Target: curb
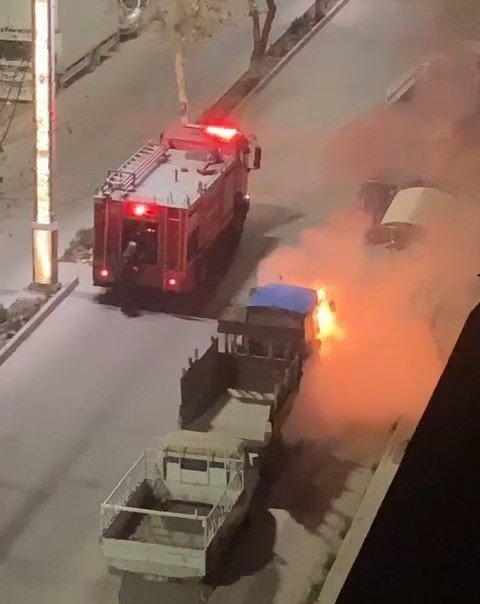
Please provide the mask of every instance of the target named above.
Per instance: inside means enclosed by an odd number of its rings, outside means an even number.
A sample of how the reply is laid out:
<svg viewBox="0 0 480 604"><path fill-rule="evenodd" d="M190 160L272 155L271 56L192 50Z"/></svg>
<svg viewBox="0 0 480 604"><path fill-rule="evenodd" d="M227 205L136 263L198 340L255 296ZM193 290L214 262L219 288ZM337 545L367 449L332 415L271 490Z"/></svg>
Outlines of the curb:
<svg viewBox="0 0 480 604"><path fill-rule="evenodd" d="M396 426L387 443L377 468L374 473L349 529L341 545L334 562L325 579L319 596L316 604L335 604L359 552L399 467L405 449L404 445L409 439L411 434L410 425L403 417Z"/></svg>
<svg viewBox="0 0 480 604"><path fill-rule="evenodd" d="M39 310L15 335L0 351L0 366L4 363L18 348L60 304L79 284L79 278L77 277L51 297Z"/></svg>
<svg viewBox="0 0 480 604"><path fill-rule="evenodd" d="M299 52L329 21L338 13L340 9L344 7L350 0L339 0L326 14L319 22L315 24L305 36L283 57L279 61L239 102L232 109L232 113L241 110L250 100L264 89L270 82Z"/></svg>

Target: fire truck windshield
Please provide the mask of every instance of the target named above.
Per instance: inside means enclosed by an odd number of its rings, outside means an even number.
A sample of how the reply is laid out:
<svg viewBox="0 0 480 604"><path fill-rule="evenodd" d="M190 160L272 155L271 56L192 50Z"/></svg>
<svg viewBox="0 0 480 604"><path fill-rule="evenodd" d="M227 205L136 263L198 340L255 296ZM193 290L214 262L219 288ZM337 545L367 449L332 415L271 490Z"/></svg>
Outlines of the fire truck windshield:
<svg viewBox="0 0 480 604"><path fill-rule="evenodd" d="M140 263L147 264L157 264L158 260L158 223L151 221L127 218L123 220L122 239L122 253L126 248L130 241L136 241L138 248L138 254Z"/></svg>

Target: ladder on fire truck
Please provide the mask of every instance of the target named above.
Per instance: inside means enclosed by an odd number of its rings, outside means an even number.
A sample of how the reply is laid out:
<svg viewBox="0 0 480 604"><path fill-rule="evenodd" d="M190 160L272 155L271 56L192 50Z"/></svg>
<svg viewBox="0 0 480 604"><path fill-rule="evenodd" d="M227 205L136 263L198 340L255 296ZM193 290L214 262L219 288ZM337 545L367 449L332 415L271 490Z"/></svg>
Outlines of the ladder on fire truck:
<svg viewBox="0 0 480 604"><path fill-rule="evenodd" d="M110 170L102 188L102 192L111 192L119 190L126 192L132 192L150 175L153 170L168 159L168 150L163 143L154 141L148 141L139 150L120 166L119 170Z"/></svg>

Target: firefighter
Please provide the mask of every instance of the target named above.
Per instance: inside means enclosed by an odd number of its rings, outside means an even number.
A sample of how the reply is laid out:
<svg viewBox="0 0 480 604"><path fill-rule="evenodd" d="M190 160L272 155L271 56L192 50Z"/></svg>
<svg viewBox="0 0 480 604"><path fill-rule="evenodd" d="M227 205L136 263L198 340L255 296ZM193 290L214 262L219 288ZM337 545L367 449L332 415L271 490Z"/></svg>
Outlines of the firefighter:
<svg viewBox="0 0 480 604"><path fill-rule="evenodd" d="M125 250L122 255L120 286L121 308L124 313L129 316L135 316L138 314L137 305L137 293L139 266L137 243L132 240L128 242Z"/></svg>

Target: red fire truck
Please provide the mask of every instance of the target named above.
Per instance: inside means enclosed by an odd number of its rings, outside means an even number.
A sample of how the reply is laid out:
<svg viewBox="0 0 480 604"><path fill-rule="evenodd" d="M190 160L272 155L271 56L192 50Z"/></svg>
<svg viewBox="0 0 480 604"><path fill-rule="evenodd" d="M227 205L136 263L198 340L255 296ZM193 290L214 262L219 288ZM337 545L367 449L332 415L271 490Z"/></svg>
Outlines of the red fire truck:
<svg viewBox="0 0 480 604"><path fill-rule="evenodd" d="M149 141L117 170L109 172L106 180L94 198L94 244L93 281L95 285L109 288L114 285L119 277L121 255L130 240L136 241L139 257L139 285L180 293L191 292L204 283L213 267L212 261L220 251L221 256L233 251L241 236L250 201L247 185L249 171L261 168L261 150L254 136L247 136L234 127L211 124L205 125L189 125L176 127L160 137L160 141Z"/></svg>

